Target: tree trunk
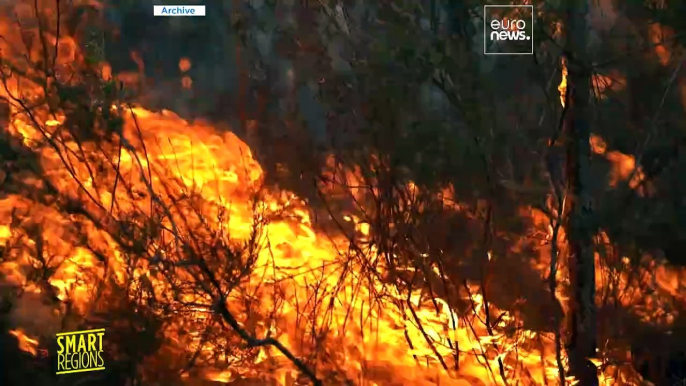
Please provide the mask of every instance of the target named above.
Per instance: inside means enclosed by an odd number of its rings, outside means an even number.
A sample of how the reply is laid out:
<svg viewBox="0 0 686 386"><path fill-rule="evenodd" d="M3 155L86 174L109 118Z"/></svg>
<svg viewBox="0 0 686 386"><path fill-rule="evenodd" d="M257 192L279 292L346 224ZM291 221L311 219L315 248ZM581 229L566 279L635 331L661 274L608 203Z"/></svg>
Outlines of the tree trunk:
<svg viewBox="0 0 686 386"><path fill-rule="evenodd" d="M570 324L570 338L568 346L571 374L579 380L579 385L598 385L597 369L588 359L596 356L596 320L594 246L591 222L592 208L592 199L590 193L590 115L589 111L591 76L586 60L587 38L587 23L588 1L568 1L567 16L566 52L568 69L567 90L567 101L569 105L565 119L565 128L567 140L567 176L568 186L567 231L570 255L570 278L573 291L569 318Z"/></svg>

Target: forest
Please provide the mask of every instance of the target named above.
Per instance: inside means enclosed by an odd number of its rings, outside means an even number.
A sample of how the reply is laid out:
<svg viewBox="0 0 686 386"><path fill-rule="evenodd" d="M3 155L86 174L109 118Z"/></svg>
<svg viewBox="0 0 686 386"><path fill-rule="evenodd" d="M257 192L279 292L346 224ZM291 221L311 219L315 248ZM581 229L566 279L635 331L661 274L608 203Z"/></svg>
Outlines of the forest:
<svg viewBox="0 0 686 386"><path fill-rule="evenodd" d="M187 0L185 6L206 6L204 17L156 17L152 6L171 5L158 0L0 0L0 385L197 386L394 385L580 385L686 385L686 153L686 2L663 0L377 0ZM59 375L65 333L97 330L103 366L95 371ZM516 37L517 41L495 42L494 37Z"/></svg>

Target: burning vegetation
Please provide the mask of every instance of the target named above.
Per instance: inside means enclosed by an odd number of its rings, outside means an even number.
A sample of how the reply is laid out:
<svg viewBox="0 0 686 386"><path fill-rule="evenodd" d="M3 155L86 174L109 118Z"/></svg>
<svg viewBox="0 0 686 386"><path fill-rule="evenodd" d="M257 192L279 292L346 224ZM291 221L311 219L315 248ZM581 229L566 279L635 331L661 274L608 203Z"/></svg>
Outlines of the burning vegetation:
<svg viewBox="0 0 686 386"><path fill-rule="evenodd" d="M519 205L510 215L518 225L516 232L499 227L494 200L462 200L454 183L432 190L420 185L406 169L397 170L388 156L370 150L354 163L337 153L328 153L313 183L316 194L307 199L267 183L263 167L240 137L202 121L188 122L170 111L151 112L128 98L124 84L84 41L89 35L87 27L74 28L72 5L44 0L1 5L8 16L0 22L2 71L3 125L0 134L0 311L4 350L2 364L7 384L61 384L50 367L56 351L57 332L105 328L105 372L70 376L68 382L121 385L229 384L234 385L358 384L365 385L544 385L579 382L570 371L566 324L572 305L566 194L551 188L543 206ZM597 318L597 353L592 359L600 385L640 385L648 375L658 384L683 349L686 270L669 264L659 253L624 256L611 230L598 229L593 235ZM610 167L606 190L627 186L641 198L655 189L634 157L612 149L599 135L592 135L587 146ZM625 78L595 75L594 86L607 92L625 89ZM567 108L567 65L564 61L559 103ZM193 66L186 57L178 65L184 74ZM78 4L97 14L99 4ZM192 88L191 77L185 76L182 87ZM508 190L521 188L503 183Z"/></svg>

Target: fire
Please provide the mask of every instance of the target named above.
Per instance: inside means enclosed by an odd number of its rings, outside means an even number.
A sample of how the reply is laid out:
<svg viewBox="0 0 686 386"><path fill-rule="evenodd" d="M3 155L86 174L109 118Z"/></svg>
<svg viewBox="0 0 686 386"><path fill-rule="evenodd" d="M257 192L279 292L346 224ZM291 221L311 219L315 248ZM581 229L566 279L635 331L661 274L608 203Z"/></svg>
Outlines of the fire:
<svg viewBox="0 0 686 386"><path fill-rule="evenodd" d="M657 23L652 23L648 29L648 36L650 41L654 46L654 51L659 60L662 65L668 65L672 57L671 51L669 49L666 45L666 40L670 39L674 35L674 31L670 28Z"/></svg>
<svg viewBox="0 0 686 386"><path fill-rule="evenodd" d="M271 334L297 354L308 355L309 348L301 342L307 338L307 330L326 328L327 347L336 347L337 357L347 366L342 370L347 379L377 378L377 385L387 378L401 384L466 384L470 378L498 384L503 382L487 367L498 368L500 359L507 377L521 373L520 367L529 368L529 382L542 385L555 368L549 350L534 343L545 338L539 333L525 329L510 313L502 312L494 333L489 333L475 318L485 313L478 285L473 285L467 297L473 304L473 317L460 316L441 298L430 299L419 289L406 292L386 286L374 279L341 272L346 262L338 251L348 243L341 237L331 239L315 231L306 207L289 192L272 192L260 205L284 211L289 219L269 221L263 232L271 247L259 249L254 272L246 281L247 286L274 289L255 292L261 309L281 308L273 325L255 325L252 329ZM226 211L227 222L217 223L235 240L249 240L254 219L254 209L249 203L249 196L261 186L262 172L246 145L231 133L220 134L204 124L189 124L170 112L154 113L138 107L126 114L125 131L131 139L138 124L142 129L146 153L141 142L133 151L124 152L119 161L121 175L142 174L150 167L154 171L150 183L155 191L176 188L179 192L169 192L168 199L197 193L206 204L206 219L221 217L220 212ZM14 203L23 202L35 222L56 222L47 228L56 236L46 236L50 246L62 251L64 259L50 281L61 299L70 298L85 311L93 300L91 284L104 276L107 269L90 250L69 245L70 238L66 236L68 221L34 203L13 196ZM85 188L106 207L113 206L120 217L147 206L127 201L123 192L119 199L92 182ZM101 244L100 252L110 250L113 256L109 263L120 283L130 280L122 269L121 252L107 235L91 228L90 241ZM146 261L132 273L135 280L148 283L156 296L162 298L172 289L165 277L151 273L152 265ZM273 377L281 380L294 371L274 349L264 349L256 359L257 364L270 358L283 364ZM69 178L67 169L53 169L53 182L73 197L83 196ZM230 294L228 308L242 314L246 324L251 323L242 304L240 293ZM217 381L235 377L235 369L220 371L213 369L204 375ZM170 340L185 344L178 334L180 325L174 324L166 330ZM59 162L56 153L45 150L43 160L47 166ZM372 301L375 293L385 293L387 305L381 307ZM369 224L355 223L357 230L364 235L369 234ZM283 305L274 304L273 291L282 291ZM146 187L132 179L133 188L144 192ZM448 371L441 370L437 354L447 363ZM313 320L298 322L306 314L315 315ZM198 348L198 335L187 349ZM353 263L349 270L353 273L363 268ZM5 224L3 234L8 237L12 227ZM335 304L327 313L321 307L327 304ZM317 292L321 298L316 302L309 301ZM88 172L76 167L84 180ZM45 219L41 220L33 210L43 212ZM386 269L382 263L377 263L381 274ZM190 318L201 318L200 310ZM213 347L207 346L203 351L210 353ZM26 264L34 259L26 254ZM456 346L462 352L456 357Z"/></svg>
<svg viewBox="0 0 686 386"><path fill-rule="evenodd" d="M565 107L567 88L567 80L568 74L567 59L563 57L561 60L561 80L559 85L558 90L560 94L560 104Z"/></svg>
<svg viewBox="0 0 686 386"><path fill-rule="evenodd" d="M616 71L611 71L608 75L598 74L594 74L592 78L592 84L594 93L598 96L600 100L607 98L609 92L616 92L620 91L624 89L626 85L626 80L620 73Z"/></svg>
<svg viewBox="0 0 686 386"><path fill-rule="evenodd" d="M181 58L179 62L179 68L181 72L186 72L190 70L191 66L191 61L187 58Z"/></svg>
<svg viewBox="0 0 686 386"><path fill-rule="evenodd" d="M181 83L183 88L190 89L192 86L192 78L188 76L184 76L182 79Z"/></svg>
<svg viewBox="0 0 686 386"><path fill-rule="evenodd" d="M383 385L551 384L559 376L553 333L530 328L515 311L501 309L486 300L479 283L467 281L455 300L420 287L388 285L391 269L376 247L356 250L346 235L324 231L316 226L312 214L317 211L291 192L264 187L264 172L247 145L233 133L220 131L205 121L187 122L171 111L153 112L138 106L111 106L111 113L123 117L122 127L105 140L78 141L63 132L70 123L68 113L39 108L30 116L17 99L43 93L40 85L13 77L2 95L11 102L12 118L8 133L36 156L46 179L27 172L14 177L26 194L9 194L0 200L0 245L11 251L0 265L3 280L29 292L54 295L53 304L40 306L62 315L74 312L85 320L127 301L158 316L164 325L162 346L144 359L163 373L189 357L197 358L198 374L183 373L185 378L199 377L221 382L258 378L282 385L293 385L302 372L282 350L267 344L272 338L328 383ZM683 277L659 264L656 287L667 295L684 297ZM21 349L35 355L43 325L28 336L22 329L13 330ZM373 227L353 214L341 214L363 241L370 237ZM523 209L522 216L532 216L532 227L550 240L552 229L542 214ZM538 249L530 264L545 277L550 260L549 246ZM440 197L449 210L464 210L452 188L445 188ZM633 384L625 372L614 378L601 373L601 384ZM665 300L661 296L640 309L648 320ZM65 51L75 66L83 60L71 39L66 40L71 49ZM50 271L41 287L34 286L33 270ZM347 182L362 182L359 167L344 172ZM601 138L594 138L594 150L611 158ZM104 81L116 77L105 63L98 63ZM411 277L430 274L410 267L397 269ZM567 73L564 65L560 89L563 104ZM621 278L626 287L644 284L629 277ZM499 256L488 250L488 264L496 264ZM625 300L627 305L642 301L637 295ZM364 196L361 188L353 188L355 199ZM433 266L433 274L442 278L442 268ZM562 284L557 298L564 300L566 290ZM181 61L179 69L186 72L191 64ZM70 65L59 76L76 73ZM415 192L420 189L411 183L407 191ZM564 349L560 366L567 366ZM113 328L126 321L114 320Z"/></svg>
<svg viewBox="0 0 686 386"><path fill-rule="evenodd" d="M19 345L19 349L25 352L29 353L33 355L37 355L38 345L39 343L37 339L31 338L24 334L23 330L17 329L19 330L11 330L10 333L18 339Z"/></svg>
<svg viewBox="0 0 686 386"><path fill-rule="evenodd" d="M628 182L632 188L637 188L644 177L641 166L636 164L634 156L629 155L616 151L607 151L607 144L600 136L593 134L590 139L591 150L596 154L603 156L611 163L612 167L610 174L609 186L614 187L621 181L632 179ZM592 82L594 89L602 98L607 90L618 91L625 87L625 81L620 75L616 74L613 77L596 74L592 78ZM567 88L567 83L568 71L566 58L561 59L561 79L558 89L560 96L560 103L562 107L565 107Z"/></svg>
<svg viewBox="0 0 686 386"><path fill-rule="evenodd" d="M591 82L593 92L599 100L607 98L608 92L617 92L623 90L626 86L626 80L623 75L616 71L612 71L606 75L597 73L592 75ZM561 62L561 80L558 86L558 91L560 95L560 103L563 108L565 105L568 72L567 59L562 57Z"/></svg>

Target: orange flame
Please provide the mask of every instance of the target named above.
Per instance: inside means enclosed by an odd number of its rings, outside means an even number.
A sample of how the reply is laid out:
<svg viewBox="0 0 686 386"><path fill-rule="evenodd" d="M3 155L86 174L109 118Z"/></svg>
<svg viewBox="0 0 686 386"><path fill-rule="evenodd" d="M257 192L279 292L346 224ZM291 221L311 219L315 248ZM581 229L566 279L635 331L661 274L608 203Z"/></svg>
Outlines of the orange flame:
<svg viewBox="0 0 686 386"><path fill-rule="evenodd" d="M665 46L665 41L673 36L674 32L671 28L662 25L658 23L649 24L648 31L649 41L654 45L654 51L661 64L665 66L669 64L672 55L670 50Z"/></svg>
<svg viewBox="0 0 686 386"><path fill-rule="evenodd" d="M563 57L561 60L561 80L559 85L558 90L560 94L560 102L563 108L565 106L566 96L568 71L567 64L567 59Z"/></svg>
<svg viewBox="0 0 686 386"><path fill-rule="evenodd" d="M31 354L35 356L37 355L38 345L39 344L38 340L30 337L25 334L20 328L16 330L9 330L10 334L14 336L18 339L19 345L19 349L23 351Z"/></svg>
<svg viewBox="0 0 686 386"><path fill-rule="evenodd" d="M191 66L191 61L187 58L181 58L179 62L179 70L182 72L186 72L190 70Z"/></svg>

